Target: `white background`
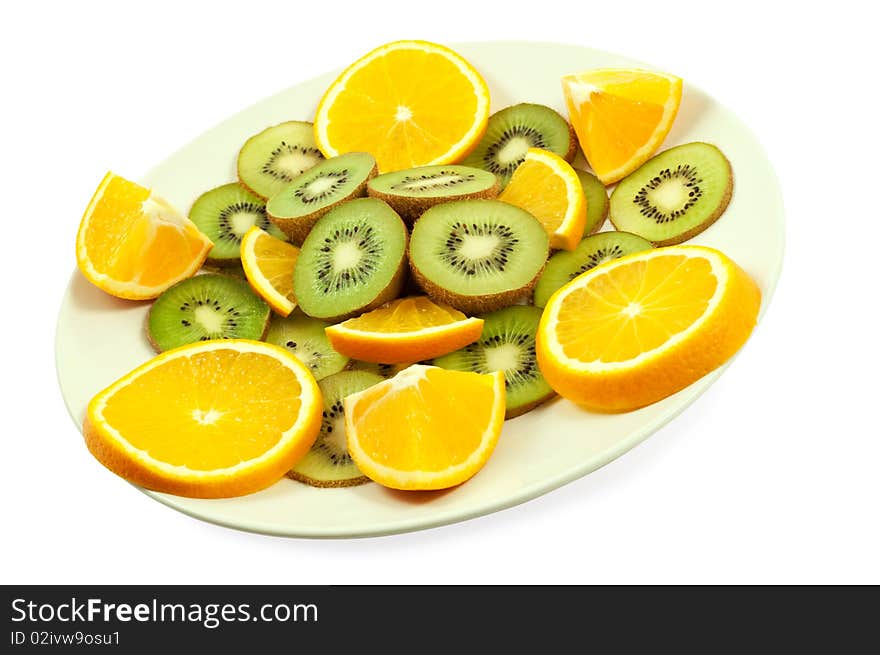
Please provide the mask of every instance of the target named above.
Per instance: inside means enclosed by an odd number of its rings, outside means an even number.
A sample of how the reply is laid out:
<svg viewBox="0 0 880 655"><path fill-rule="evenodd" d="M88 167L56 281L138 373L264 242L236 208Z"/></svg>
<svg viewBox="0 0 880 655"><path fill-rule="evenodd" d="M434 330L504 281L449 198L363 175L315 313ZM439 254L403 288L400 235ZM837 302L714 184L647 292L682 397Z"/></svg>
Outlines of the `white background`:
<svg viewBox="0 0 880 655"><path fill-rule="evenodd" d="M880 582L880 486L878 267L880 204L878 176L877 34L863 2L788 3L630 2L319 2L14 3L4 9L0 159L4 196L2 359L3 380L0 473L3 525L0 583L531 583ZM469 522L412 534L361 540L307 541L245 534L199 522L162 506L105 471L89 454L64 408L54 375L53 345L56 310L74 263L74 238L81 212L107 168L135 180L183 143L245 106L294 83L343 66L382 42L417 37L442 42L524 39L575 43L618 52L680 75L732 108L753 128L778 170L787 209L787 250L781 281L765 319L733 366L693 407L633 451L592 475L524 505Z"/></svg>

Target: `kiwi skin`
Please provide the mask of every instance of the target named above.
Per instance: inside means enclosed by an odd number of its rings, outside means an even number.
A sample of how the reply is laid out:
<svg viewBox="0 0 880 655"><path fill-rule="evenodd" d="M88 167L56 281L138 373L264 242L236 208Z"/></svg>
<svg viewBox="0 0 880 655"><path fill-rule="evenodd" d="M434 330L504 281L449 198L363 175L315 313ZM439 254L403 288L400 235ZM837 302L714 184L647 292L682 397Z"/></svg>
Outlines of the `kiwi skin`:
<svg viewBox="0 0 880 655"><path fill-rule="evenodd" d="M732 196L734 181L734 174L729 160L722 152L721 154L727 166L728 172L728 183L721 200L716 209L706 220L687 231L672 238L651 242L657 247L670 246L682 243L690 239L704 231L720 218L727 208ZM608 218L614 226L616 230L621 231L621 229L614 221L614 216L612 215Z"/></svg>
<svg viewBox="0 0 880 655"><path fill-rule="evenodd" d="M401 216L408 228L412 228L415 221L428 209L438 204L454 200L483 199L493 199L497 197L501 190L500 180L496 178L496 183L491 187L484 190L465 194L449 196L423 197L418 198L387 194L369 187L367 192L369 196L377 198L387 203Z"/></svg>
<svg viewBox="0 0 880 655"><path fill-rule="evenodd" d="M578 151L578 142L575 130L569 121L565 121L568 128L570 142L569 149L565 155L563 155L563 159L568 163L572 163L576 156Z"/></svg>
<svg viewBox="0 0 880 655"><path fill-rule="evenodd" d="M319 488L340 488L358 486L371 482L371 479L366 476L361 476L349 479L325 481L317 480L303 476L289 469L285 474L288 479L314 487Z"/></svg>
<svg viewBox="0 0 880 655"><path fill-rule="evenodd" d="M470 296L454 293L436 284L421 274L413 262L408 248L408 257L413 278L420 287L435 301L449 305L468 315L474 315L488 313L517 303L523 300L531 298L534 288L543 272L543 265L532 280L522 287L497 293L478 296Z"/></svg>
<svg viewBox="0 0 880 655"><path fill-rule="evenodd" d="M378 174L378 165L374 163L373 167L362 183L355 188L350 194L325 207L319 209L312 213L294 218L277 217L267 212L269 219L286 234L289 240L297 246L301 246L306 237L318 220L332 209L345 202L355 198L365 197L367 193L367 182Z"/></svg>

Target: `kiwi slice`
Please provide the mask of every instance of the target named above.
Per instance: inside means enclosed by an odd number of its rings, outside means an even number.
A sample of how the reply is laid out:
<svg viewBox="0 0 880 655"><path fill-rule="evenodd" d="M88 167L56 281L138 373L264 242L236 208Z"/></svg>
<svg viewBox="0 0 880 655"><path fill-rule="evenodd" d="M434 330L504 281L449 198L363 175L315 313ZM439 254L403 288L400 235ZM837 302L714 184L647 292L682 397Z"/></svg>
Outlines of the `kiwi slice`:
<svg viewBox="0 0 880 655"><path fill-rule="evenodd" d="M309 369L317 381L344 370L350 359L334 350L325 334L324 329L330 324L307 316L297 309L287 318L276 317L272 318L265 340L270 343L284 347L290 351Z"/></svg>
<svg viewBox="0 0 880 655"><path fill-rule="evenodd" d="M300 175L324 159L314 140L313 123L298 121L289 121L268 128L253 136L246 141L238 155L237 170L240 182L254 193L265 199L274 195Z"/></svg>
<svg viewBox="0 0 880 655"><path fill-rule="evenodd" d="M571 162L577 152L577 143L574 131L569 124L559 113L547 106L528 103L521 103L501 110L490 117L483 137L474 149L461 163L468 166L478 167L493 173L500 178L502 187L508 183L514 171L524 159L529 148L536 147L553 152Z"/></svg>
<svg viewBox="0 0 880 655"><path fill-rule="evenodd" d="M493 173L477 168L459 165L443 165L418 167L379 175L368 182L368 195L386 201L410 226L427 209L439 203L457 199L493 198L498 195L500 188L499 180Z"/></svg>
<svg viewBox="0 0 880 655"><path fill-rule="evenodd" d="M652 243L637 235L625 232L610 231L598 233L583 239L574 250L557 252L548 261L544 270L535 287L534 296L534 306L544 307L554 292L581 274L601 264L621 257L625 255L650 249L653 247Z"/></svg>
<svg viewBox="0 0 880 655"><path fill-rule="evenodd" d="M267 212L272 221L296 243L301 244L319 218L344 201L366 195L366 184L378 171L375 159L368 153L353 152L324 160L293 180L270 198L267 204Z"/></svg>
<svg viewBox="0 0 880 655"><path fill-rule="evenodd" d="M707 143L695 142L671 148L652 158L618 183L610 197L610 219L617 229L639 235L659 246L678 244L700 233L717 220L728 206L733 190L733 176L729 161L717 147Z"/></svg>
<svg viewBox="0 0 880 655"><path fill-rule="evenodd" d="M303 243L294 273L294 293L300 307L305 314L328 321L338 321L375 308L399 295L405 276L405 257L407 242L407 230L399 215L380 199L360 198L340 205L329 212L318 221Z"/></svg>
<svg viewBox="0 0 880 655"><path fill-rule="evenodd" d="M426 211L413 226L409 251L410 267L417 282L432 298L470 314L492 311L515 303L529 296L546 261L549 250L549 239L541 223L524 209L496 200L462 200L440 204Z"/></svg>
<svg viewBox="0 0 880 655"><path fill-rule="evenodd" d="M321 428L315 442L303 458L298 461L288 473L289 478L317 487L341 487L359 485L370 481L359 469L348 452L345 427L343 400L347 396L361 391L384 380L381 376L364 371L342 371L320 381L319 386L324 404Z"/></svg>
<svg viewBox="0 0 880 655"><path fill-rule="evenodd" d="M536 335L542 312L541 308L519 305L509 307L481 316L484 320L484 328L479 340L459 350L435 359L433 364L443 368L484 374L502 370L505 375L506 397L506 418L512 418L528 411L555 395L552 389L539 370L536 358Z"/></svg>
<svg viewBox="0 0 880 655"><path fill-rule="evenodd" d="M603 184L592 174L582 170L574 169L580 181L585 195L587 206L587 217L583 236L585 237L599 231L606 219L609 208L609 201L607 192Z"/></svg>
<svg viewBox="0 0 880 655"><path fill-rule="evenodd" d="M205 192L195 201L188 216L196 225L214 244L208 255L207 262L216 266L232 266L240 263L240 246L243 236L252 226L256 225L276 237L284 239L284 234L269 221L265 208L265 201L237 183L229 183Z"/></svg>
<svg viewBox="0 0 880 655"><path fill-rule="evenodd" d="M213 274L200 274L177 283L162 293L151 306L147 322L147 333L150 343L159 352L187 344L205 340L238 338L259 340L263 338L269 321L270 309L267 303L254 293L249 284L231 275Z"/></svg>

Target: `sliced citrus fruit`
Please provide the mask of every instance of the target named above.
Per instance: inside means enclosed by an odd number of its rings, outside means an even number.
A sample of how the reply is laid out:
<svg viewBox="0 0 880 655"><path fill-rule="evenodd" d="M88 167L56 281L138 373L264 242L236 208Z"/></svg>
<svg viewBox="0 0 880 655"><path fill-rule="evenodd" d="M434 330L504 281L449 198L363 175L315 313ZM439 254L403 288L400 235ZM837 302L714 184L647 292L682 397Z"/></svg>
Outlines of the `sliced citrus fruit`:
<svg viewBox="0 0 880 655"><path fill-rule="evenodd" d="M509 183L498 199L522 208L534 215L543 225L549 236L551 248L573 250L583 237L587 214L586 200L582 184L575 170L565 160L554 153L536 148L529 148L523 162L515 170Z"/></svg>
<svg viewBox="0 0 880 655"><path fill-rule="evenodd" d="M671 75L634 69L596 69L562 77L562 85L571 121L585 156L599 179L606 185L621 179L640 166L652 156L668 134L679 108L682 90L682 79Z"/></svg>
<svg viewBox="0 0 880 655"><path fill-rule="evenodd" d="M382 173L424 165L452 163L464 156L480 139L487 126L489 111L489 92L485 81L469 63L449 48L429 42L408 40L389 43L372 51L348 67L330 86L318 105L315 121L315 137L319 148L327 158L355 150L374 154Z"/></svg>
<svg viewBox="0 0 880 655"><path fill-rule="evenodd" d="M761 293L755 282L727 256L710 248L695 246L675 246L635 253L594 268L559 289L548 301L537 334L537 358L542 373L557 393L583 406L603 411L626 411L653 403L678 391L725 363L746 341L754 327L761 300Z"/></svg>
<svg viewBox="0 0 880 655"><path fill-rule="evenodd" d="M251 340L217 340L188 345L163 353L113 383L90 400L83 429L87 447L104 466L129 481L152 490L191 497L214 498L242 495L267 487L282 477L311 448L321 426L322 400L317 384L305 366L283 348Z"/></svg>
<svg viewBox="0 0 880 655"><path fill-rule="evenodd" d="M382 485L398 489L421 490L449 488L468 480L482 468L495 448L503 425L505 410L505 389L503 372L481 374L448 370L430 366L414 365L399 373L393 378L345 398L344 404L348 449L356 464L365 475Z"/></svg>
<svg viewBox="0 0 880 655"><path fill-rule="evenodd" d="M447 305L435 302L423 295L394 300L376 309L336 325L329 326L325 331L334 349L347 356L364 361L387 364L405 363L428 359L449 353L476 341L480 336L483 326L483 319L470 317Z"/></svg>
<svg viewBox="0 0 880 655"><path fill-rule="evenodd" d="M76 252L78 267L88 280L109 294L126 299L152 299L176 282L194 275L206 258L213 244L194 224L150 190L111 173L107 173L90 202L81 221L77 236Z"/></svg>
<svg viewBox="0 0 880 655"><path fill-rule="evenodd" d="M246 277L256 292L281 316L288 316L296 306L293 288L293 272L300 252L299 248L273 236L256 226L252 226L244 236L241 243L241 261Z"/></svg>

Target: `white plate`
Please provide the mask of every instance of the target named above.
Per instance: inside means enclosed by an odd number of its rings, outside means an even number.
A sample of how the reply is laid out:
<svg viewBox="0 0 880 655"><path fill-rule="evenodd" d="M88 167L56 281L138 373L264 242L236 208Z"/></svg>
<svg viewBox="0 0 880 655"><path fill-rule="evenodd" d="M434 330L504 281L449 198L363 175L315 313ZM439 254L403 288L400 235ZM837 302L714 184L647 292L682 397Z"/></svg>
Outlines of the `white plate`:
<svg viewBox="0 0 880 655"><path fill-rule="evenodd" d="M499 445L485 468L471 480L457 488L441 492L397 492L372 484L346 489L317 489L285 479L268 489L246 497L220 500L196 500L146 491L156 500L194 517L242 530L297 537L349 537L387 534L426 528L472 518L523 502L587 474L625 453L685 409L722 374L721 368L672 397L635 412L613 415L590 413L559 399L506 423ZM717 144L729 157L736 178L732 202L722 218L692 242L716 247L735 259L762 287L764 313L781 270L784 235L783 210L776 175L752 133L728 110L686 82L679 115L663 147L699 140ZM153 355L142 330L148 304L114 299L92 286L75 271L61 306L56 335L56 360L60 385L68 410L79 427L91 396ZM318 99L337 73L329 73L279 93L243 111L200 136L156 167L142 180L184 211L202 191L235 179L235 160L239 147L251 135L272 124L291 119L311 120ZM559 76L595 67L649 67L623 57L583 47L540 43L506 42L461 44L454 47L486 77L492 93L492 112L518 101L545 103L564 113Z"/></svg>

